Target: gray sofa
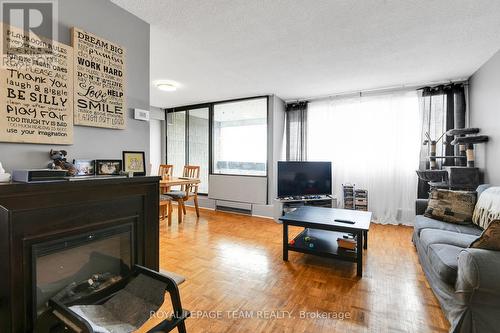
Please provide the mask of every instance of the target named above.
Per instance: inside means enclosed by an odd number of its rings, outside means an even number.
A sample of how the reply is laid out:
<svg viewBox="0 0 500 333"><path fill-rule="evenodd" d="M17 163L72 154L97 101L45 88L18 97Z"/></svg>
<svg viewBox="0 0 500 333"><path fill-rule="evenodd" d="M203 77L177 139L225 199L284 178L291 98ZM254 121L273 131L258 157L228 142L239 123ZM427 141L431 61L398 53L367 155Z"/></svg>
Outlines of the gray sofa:
<svg viewBox="0 0 500 333"><path fill-rule="evenodd" d="M450 332L455 333L485 333L500 332L500 251L493 251L471 248L467 247L481 234L482 230L474 225L460 225L443 222L422 216L427 206L427 200L417 200L417 213L413 237L421 265L443 311L451 325ZM488 186L483 185L478 188L478 198Z"/></svg>

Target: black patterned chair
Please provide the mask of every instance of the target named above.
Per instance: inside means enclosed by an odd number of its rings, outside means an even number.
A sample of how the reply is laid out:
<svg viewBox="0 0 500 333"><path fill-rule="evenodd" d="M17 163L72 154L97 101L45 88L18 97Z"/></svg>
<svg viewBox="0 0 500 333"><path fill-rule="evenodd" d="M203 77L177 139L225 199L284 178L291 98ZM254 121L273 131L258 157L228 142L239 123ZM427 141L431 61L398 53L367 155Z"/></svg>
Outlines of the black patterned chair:
<svg viewBox="0 0 500 333"><path fill-rule="evenodd" d="M184 321L189 317L190 313L182 308L179 292L176 281L182 283L177 277L173 278L137 265L133 269L131 275L89 298L80 300L71 304L65 304L53 298L49 301L49 305L53 310L54 314L64 323L66 329L84 333L127 333L135 331L157 314L156 318L166 318L147 332L169 332L177 328L179 333L186 333ZM166 292L170 295L171 302L173 309L167 313L156 312L164 305Z"/></svg>

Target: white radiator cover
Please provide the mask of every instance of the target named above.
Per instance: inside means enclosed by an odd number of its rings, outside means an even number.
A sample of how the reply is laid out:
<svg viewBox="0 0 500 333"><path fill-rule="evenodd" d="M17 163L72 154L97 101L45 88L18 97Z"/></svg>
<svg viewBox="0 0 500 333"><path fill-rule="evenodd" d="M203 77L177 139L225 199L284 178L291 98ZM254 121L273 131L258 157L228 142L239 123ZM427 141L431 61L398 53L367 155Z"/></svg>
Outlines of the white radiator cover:
<svg viewBox="0 0 500 333"><path fill-rule="evenodd" d="M218 175L210 175L209 182L209 199L251 204L267 204L267 177L238 176Z"/></svg>

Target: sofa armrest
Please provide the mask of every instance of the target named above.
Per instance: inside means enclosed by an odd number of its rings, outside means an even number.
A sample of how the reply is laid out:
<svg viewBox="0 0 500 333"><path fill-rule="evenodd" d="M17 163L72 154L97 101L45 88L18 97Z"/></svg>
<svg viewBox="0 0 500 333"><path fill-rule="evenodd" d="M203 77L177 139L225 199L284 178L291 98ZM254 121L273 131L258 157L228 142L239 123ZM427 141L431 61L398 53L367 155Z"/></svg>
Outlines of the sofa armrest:
<svg viewBox="0 0 500 333"><path fill-rule="evenodd" d="M427 209L428 203L428 199L417 199L416 202L416 215L422 215L424 214L426 209Z"/></svg>
<svg viewBox="0 0 500 333"><path fill-rule="evenodd" d="M456 291L469 292L483 292L495 297L498 301L496 302L500 303L500 283L498 282L500 279L500 251L496 251L472 248L467 248L460 252L458 260L458 274L456 287Z"/></svg>
<svg viewBox="0 0 500 333"><path fill-rule="evenodd" d="M497 332L500 324L500 283L498 282L500 278L500 251L496 251L472 248L466 248L461 251L458 258L458 271L457 280L455 286L455 297L453 297L453 313L450 319L451 327L450 332L456 333L475 332L480 333L493 332Z"/></svg>

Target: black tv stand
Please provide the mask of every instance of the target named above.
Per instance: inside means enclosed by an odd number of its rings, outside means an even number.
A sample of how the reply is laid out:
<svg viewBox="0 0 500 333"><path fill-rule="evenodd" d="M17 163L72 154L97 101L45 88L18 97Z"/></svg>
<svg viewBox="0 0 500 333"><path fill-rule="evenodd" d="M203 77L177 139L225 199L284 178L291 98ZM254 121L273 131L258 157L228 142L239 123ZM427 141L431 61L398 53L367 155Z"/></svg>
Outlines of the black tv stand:
<svg viewBox="0 0 500 333"><path fill-rule="evenodd" d="M331 200L333 196L329 195L304 195L302 196L291 196L278 198L279 201L286 202L312 201Z"/></svg>
<svg viewBox="0 0 500 333"><path fill-rule="evenodd" d="M286 213L294 210L300 207L309 206L319 207L336 208L337 206L337 200L335 196L331 195L305 195L303 196L291 196L280 198L275 199L274 210L274 216L275 220L279 222L278 219Z"/></svg>

